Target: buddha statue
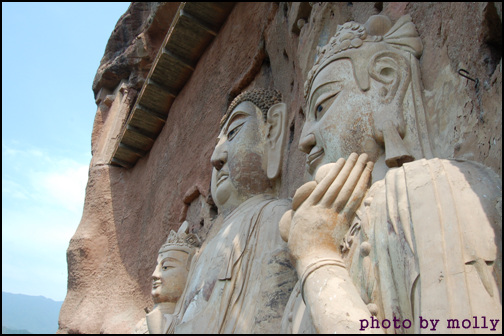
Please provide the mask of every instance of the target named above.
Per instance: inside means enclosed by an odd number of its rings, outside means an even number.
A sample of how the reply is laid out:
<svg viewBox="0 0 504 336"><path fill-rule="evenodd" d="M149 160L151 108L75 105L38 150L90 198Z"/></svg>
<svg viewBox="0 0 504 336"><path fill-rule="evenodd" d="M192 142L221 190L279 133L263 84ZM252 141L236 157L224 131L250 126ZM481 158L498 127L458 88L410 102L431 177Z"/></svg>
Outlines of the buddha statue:
<svg viewBox="0 0 504 336"><path fill-rule="evenodd" d="M476 162L436 158L430 145L418 60L422 53L422 43L410 16L403 16L393 24L386 16L375 15L364 24L349 22L339 27L335 36L321 49L305 84L306 118L298 148L307 154L307 170L313 180L298 188L293 199L292 210L285 213L280 223L281 237L287 241L299 279L288 303L282 324L284 332L352 333L369 332L381 333L460 332L458 328L450 328L449 320L461 320L484 316L488 319L499 319L502 314L502 295L501 180L493 171ZM424 319L439 320L435 329L424 329ZM487 333L489 329L477 328L470 331ZM377 327L369 328L373 319L379 322Z"/></svg>
<svg viewBox="0 0 504 336"><path fill-rule="evenodd" d="M166 334L172 334L179 318L178 316L180 307L177 304L183 293L187 280L193 256L201 243L198 236L189 232L189 226L186 220L176 233L172 229L166 241L159 250L156 267L152 275L152 290L151 294L154 302L154 306L152 310L146 314L146 318L140 321L136 326L135 333Z"/></svg>
<svg viewBox="0 0 504 336"><path fill-rule="evenodd" d="M221 122L221 129L211 160L213 167L211 185L212 197L218 208L218 215L194 261L184 295L180 324L176 328L176 333L264 333L279 332L284 308L296 279L295 273L290 261L286 243L280 237L278 223L281 217L290 207L290 201L277 198L280 181L280 172L287 128L286 107L278 90L254 89L240 94L233 100Z"/></svg>

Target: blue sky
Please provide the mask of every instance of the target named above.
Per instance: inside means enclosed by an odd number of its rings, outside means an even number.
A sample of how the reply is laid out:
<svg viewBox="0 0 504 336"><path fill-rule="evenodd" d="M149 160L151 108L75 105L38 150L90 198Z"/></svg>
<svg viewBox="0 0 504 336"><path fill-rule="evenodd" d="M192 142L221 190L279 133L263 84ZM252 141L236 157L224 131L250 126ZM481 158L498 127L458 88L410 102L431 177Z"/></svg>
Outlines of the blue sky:
<svg viewBox="0 0 504 336"><path fill-rule="evenodd" d="M120 16L125 13L130 3L95 3L2 3L2 291L31 295L40 295L59 301L65 300L67 285L66 248L81 219L91 153L91 134L96 108L92 88L93 79L105 50L106 44Z"/></svg>

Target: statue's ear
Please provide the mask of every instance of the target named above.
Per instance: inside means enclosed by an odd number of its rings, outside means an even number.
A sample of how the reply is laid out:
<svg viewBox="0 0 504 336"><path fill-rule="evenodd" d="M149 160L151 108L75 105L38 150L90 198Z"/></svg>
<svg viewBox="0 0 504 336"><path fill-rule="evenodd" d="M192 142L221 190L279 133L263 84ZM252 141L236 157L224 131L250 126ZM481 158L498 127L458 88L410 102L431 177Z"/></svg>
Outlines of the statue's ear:
<svg viewBox="0 0 504 336"><path fill-rule="evenodd" d="M410 70L409 65L404 56L396 52L388 51L376 53L372 58L369 67L369 76L381 84L379 95L383 104L398 103L402 103L410 81Z"/></svg>
<svg viewBox="0 0 504 336"><path fill-rule="evenodd" d="M404 56L396 52L389 51L386 51L375 54L371 60L369 70L370 77L374 79L379 83L378 88L378 98L381 103L380 108L373 112L375 138L377 142L381 143L385 146L386 158L385 160L388 167L398 167L406 162L413 161L414 157L409 153L404 145L402 140L405 136L406 128L403 111L403 107L405 96L411 81L410 67L409 63Z"/></svg>
<svg viewBox="0 0 504 336"><path fill-rule="evenodd" d="M268 129L266 149L267 159L267 175L269 179L273 179L279 176L281 170L284 148L287 132L287 109L285 103L278 103L272 106L271 106L267 113L267 121Z"/></svg>

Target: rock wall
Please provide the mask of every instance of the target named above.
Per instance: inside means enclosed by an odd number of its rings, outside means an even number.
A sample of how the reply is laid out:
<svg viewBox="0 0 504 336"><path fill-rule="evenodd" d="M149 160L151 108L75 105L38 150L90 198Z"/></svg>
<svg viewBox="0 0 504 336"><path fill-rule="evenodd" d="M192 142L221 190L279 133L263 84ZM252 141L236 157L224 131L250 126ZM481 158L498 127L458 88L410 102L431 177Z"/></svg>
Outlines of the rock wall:
<svg viewBox="0 0 504 336"><path fill-rule="evenodd" d="M304 116L303 84L315 58L317 46L325 46L340 24L350 21L366 22L369 16L382 13L394 20L405 14L411 15L424 44L423 56L420 60L429 130L435 157L469 159L483 163L502 176L502 3L348 3L237 3L227 20L198 63L192 76L173 104L164 127L149 153L128 170L106 164L103 151L120 121L121 111L130 111L178 7L178 3L133 3L119 21L111 36L93 84L98 107L92 137L93 158L90 167L83 217L67 251L68 269L68 292L60 314L60 333L129 333L145 314L144 307L152 307L150 278L156 262L157 253L171 229L176 230L185 218L191 223L191 230L204 237L217 213L210 194L211 165L210 159L219 129L219 121L230 101L245 88L274 87L280 90L288 107L290 132L286 159L283 166L281 197L291 197L304 180L305 155L297 149ZM466 76L478 80L478 84L458 74L460 69L467 70Z"/></svg>

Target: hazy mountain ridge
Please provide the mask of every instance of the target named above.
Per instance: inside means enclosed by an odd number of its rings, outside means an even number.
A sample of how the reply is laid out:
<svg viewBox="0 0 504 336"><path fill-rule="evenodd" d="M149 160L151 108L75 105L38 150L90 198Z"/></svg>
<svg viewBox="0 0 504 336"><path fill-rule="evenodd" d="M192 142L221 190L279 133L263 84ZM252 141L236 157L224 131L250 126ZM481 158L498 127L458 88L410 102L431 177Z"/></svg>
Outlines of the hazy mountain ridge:
<svg viewBox="0 0 504 336"><path fill-rule="evenodd" d="M2 326L2 334L32 334L26 330L16 330L8 328L9 327Z"/></svg>
<svg viewBox="0 0 504 336"><path fill-rule="evenodd" d="M26 330L31 333L45 333L54 334L58 329L58 319L62 301L56 301L40 296L33 296L21 294L15 294L2 292L2 331L4 331L4 327L14 332L19 331Z"/></svg>

